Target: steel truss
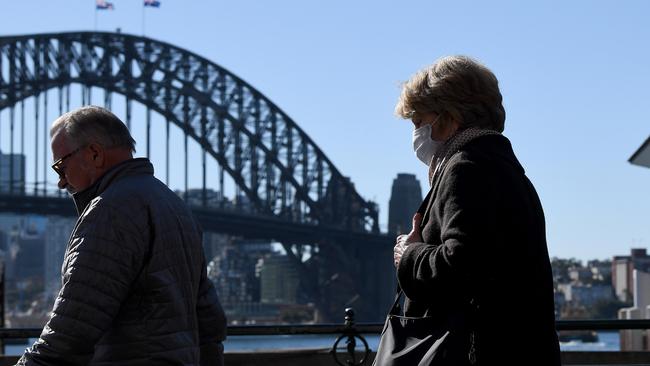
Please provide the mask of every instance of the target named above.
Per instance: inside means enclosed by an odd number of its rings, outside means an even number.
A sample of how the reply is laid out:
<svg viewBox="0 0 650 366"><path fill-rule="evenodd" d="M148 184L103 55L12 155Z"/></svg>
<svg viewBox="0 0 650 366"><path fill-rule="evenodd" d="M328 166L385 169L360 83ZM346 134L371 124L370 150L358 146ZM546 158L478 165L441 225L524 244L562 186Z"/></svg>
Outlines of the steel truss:
<svg viewBox="0 0 650 366"><path fill-rule="evenodd" d="M322 151L292 119L272 102L249 84L217 64L186 50L148 38L116 33L83 32L0 37L0 110L10 108L13 128L14 108L20 106L24 115L23 101L54 88L59 90L59 111L63 110L63 102L67 94L66 109L69 109L69 85L76 84L84 85L83 102L89 102L91 86L105 89L104 102L109 107L111 103L111 93L123 94L127 99L127 125L131 124L131 100L147 106L147 135L146 148L149 152L150 110L155 111L180 128L185 134L185 180L187 189L187 138L195 140L202 147L203 191L204 205L206 193L206 156L215 159L220 167L219 183L223 193L224 170L251 202L256 213L275 216L292 222L334 226L353 231L379 232L377 204L362 199L349 180L344 177ZM171 148L167 137L167 158Z"/></svg>

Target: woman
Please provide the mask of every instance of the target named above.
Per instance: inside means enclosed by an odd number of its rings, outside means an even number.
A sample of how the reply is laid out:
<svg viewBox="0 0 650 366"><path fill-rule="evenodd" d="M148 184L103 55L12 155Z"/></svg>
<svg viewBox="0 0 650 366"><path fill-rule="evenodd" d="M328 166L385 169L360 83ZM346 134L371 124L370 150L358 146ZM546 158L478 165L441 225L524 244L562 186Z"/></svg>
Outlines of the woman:
<svg viewBox="0 0 650 366"><path fill-rule="evenodd" d="M482 365L560 365L559 345L555 329L552 277L546 242L544 215L536 192L514 154L509 140L501 134L504 128L505 114L497 79L490 70L468 57L454 56L444 58L417 73L404 85L396 110L397 115L414 122L413 138L415 155L429 168L431 190L413 221L413 229L408 235L399 235L393 252L399 284L406 296L404 311L406 316L454 316L460 311L470 324L464 338L471 356L466 360Z"/></svg>

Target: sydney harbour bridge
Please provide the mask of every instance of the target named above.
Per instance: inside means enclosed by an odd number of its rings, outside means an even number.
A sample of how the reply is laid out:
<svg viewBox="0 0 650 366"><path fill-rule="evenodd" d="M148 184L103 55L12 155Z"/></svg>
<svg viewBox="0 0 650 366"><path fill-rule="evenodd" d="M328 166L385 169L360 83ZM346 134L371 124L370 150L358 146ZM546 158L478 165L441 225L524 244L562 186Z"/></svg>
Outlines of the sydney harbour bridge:
<svg viewBox="0 0 650 366"><path fill-rule="evenodd" d="M308 297L322 312L325 321L339 321L345 306L354 305L360 320L380 320L391 297L393 278L391 263L392 240L379 232L377 205L363 198L316 144L285 112L247 82L215 63L184 49L152 39L118 33L83 32L0 37L0 151L6 155L23 157L24 161L7 159L0 178L0 212L76 217L71 198L56 189L56 178L50 170L49 126L58 115L82 105L93 104L105 106L121 116L129 128L143 131L144 138L137 138L139 154L149 157L156 149L165 155L154 163L157 172L164 172L163 182L181 176L182 192L205 231L279 242L300 269L302 288L311 289ZM334 278L342 279L334 291L322 292L323 284ZM309 263L318 263L318 269L305 264L305 247L310 252ZM200 153L192 155L190 146L196 146ZM15 164L21 164L24 170L18 173ZM347 294L341 297L330 297L332 293ZM178 142L169 137L174 134L179 135ZM135 110L143 110L142 116L136 116ZM218 192L219 199L214 199L212 192ZM230 186L233 193L225 197Z"/></svg>

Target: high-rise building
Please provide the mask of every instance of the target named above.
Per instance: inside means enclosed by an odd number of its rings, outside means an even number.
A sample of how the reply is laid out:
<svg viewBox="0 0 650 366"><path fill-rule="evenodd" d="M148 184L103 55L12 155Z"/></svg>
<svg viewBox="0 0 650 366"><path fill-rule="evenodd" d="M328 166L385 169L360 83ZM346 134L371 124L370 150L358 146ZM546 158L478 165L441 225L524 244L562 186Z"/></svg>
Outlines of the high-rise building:
<svg viewBox="0 0 650 366"><path fill-rule="evenodd" d="M208 276L213 282L224 308L234 307L242 303L259 301L259 279L256 273L256 265L259 259L271 252L271 243L267 241L231 240L215 247L215 252L208 263Z"/></svg>
<svg viewBox="0 0 650 366"><path fill-rule="evenodd" d="M216 256L221 255L225 247L231 245L232 239L230 235L205 231L203 234L203 247L206 260L206 263L209 263Z"/></svg>
<svg viewBox="0 0 650 366"><path fill-rule="evenodd" d="M19 230L23 226L27 216L10 213L0 213L0 230L8 234L8 233L12 231Z"/></svg>
<svg viewBox="0 0 650 366"><path fill-rule="evenodd" d="M208 277L213 281L223 306L227 308L234 304L251 301L253 296L250 290L249 285L254 274L254 265L248 263L249 261L237 247L230 245L222 249L221 253L215 256L208 264Z"/></svg>
<svg viewBox="0 0 650 366"><path fill-rule="evenodd" d="M45 273L45 253L44 248L45 236L43 230L39 228L32 222L27 226L21 232L17 242L18 250L15 256L14 265L14 273L16 277L16 281L31 280L35 280L39 281L43 280Z"/></svg>
<svg viewBox="0 0 650 366"><path fill-rule="evenodd" d="M265 257L260 267L261 299L261 303L290 304L296 304L298 297L298 288L300 280L298 269L295 263L286 255L272 254Z"/></svg>
<svg viewBox="0 0 650 366"><path fill-rule="evenodd" d="M45 292L46 298L51 300L56 297L61 287L61 270L66 249L69 238L74 226L75 219L71 218L55 216L49 216L46 226L45 245Z"/></svg>
<svg viewBox="0 0 650 366"><path fill-rule="evenodd" d="M9 192L23 192L25 189L25 155L19 154L6 154L0 153L0 192L4 193Z"/></svg>
<svg viewBox="0 0 650 366"><path fill-rule="evenodd" d="M44 229L45 217L37 215L19 215L8 213L2 213L0 216L0 229L2 241L0 249L4 263L5 273L5 280L7 284L13 284L16 279L16 274L21 271L17 268L17 260L21 250L23 255L30 249L26 248L34 245L34 236L41 236ZM39 257L42 252L42 244L38 252L34 254ZM27 260L30 258L22 258L22 260ZM25 243L25 247L21 246Z"/></svg>
<svg viewBox="0 0 650 366"><path fill-rule="evenodd" d="M388 232L392 234L407 233L411 230L413 216L421 203L422 199L422 194L419 180L412 174L399 173L393 182L391 195L389 203Z"/></svg>
<svg viewBox="0 0 650 366"><path fill-rule="evenodd" d="M632 307L620 309L618 312L618 318L625 320L647 319L650 318L650 290L650 272L634 269L632 287L634 295ZM620 330L620 345L622 351L650 351L650 330L646 329L642 330L638 329L630 330Z"/></svg>

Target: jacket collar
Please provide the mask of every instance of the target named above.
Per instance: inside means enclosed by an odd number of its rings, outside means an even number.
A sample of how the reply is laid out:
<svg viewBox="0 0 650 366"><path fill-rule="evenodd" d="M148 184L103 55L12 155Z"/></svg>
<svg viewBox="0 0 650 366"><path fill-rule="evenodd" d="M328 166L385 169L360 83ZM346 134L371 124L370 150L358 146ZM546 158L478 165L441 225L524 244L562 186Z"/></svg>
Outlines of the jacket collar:
<svg viewBox="0 0 650 366"><path fill-rule="evenodd" d="M79 192L73 194L73 198L77 211L79 216L91 201L105 191L110 185L124 177L139 175L153 175L154 171L153 166L148 158L137 158L130 159L116 165L108 170L89 187Z"/></svg>
<svg viewBox="0 0 650 366"><path fill-rule="evenodd" d="M483 136L494 135L502 136L499 132L488 129L482 129L471 127L458 132L447 140L433 158L429 167L429 182L431 186L433 186L433 182L436 176L440 174L448 159L453 155L464 148L468 144L474 140Z"/></svg>

